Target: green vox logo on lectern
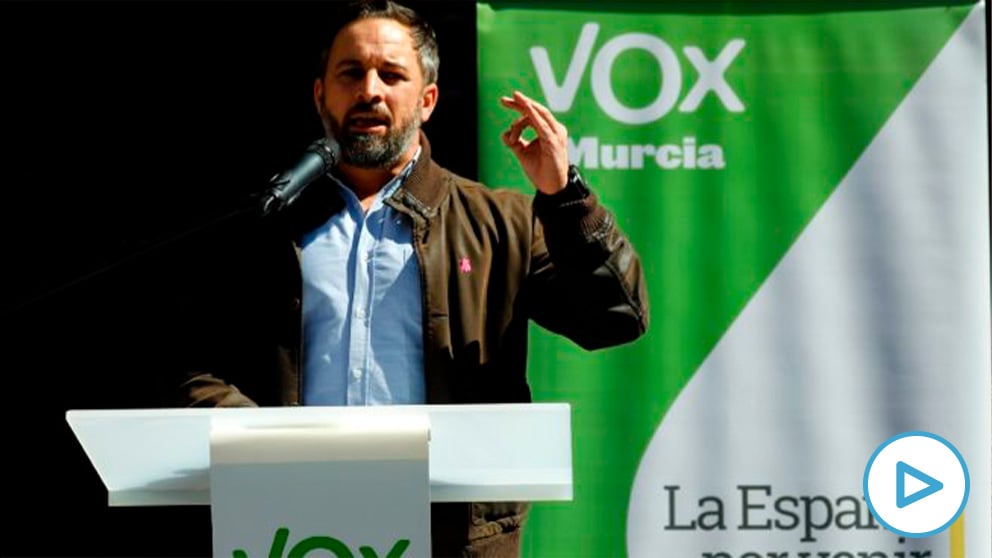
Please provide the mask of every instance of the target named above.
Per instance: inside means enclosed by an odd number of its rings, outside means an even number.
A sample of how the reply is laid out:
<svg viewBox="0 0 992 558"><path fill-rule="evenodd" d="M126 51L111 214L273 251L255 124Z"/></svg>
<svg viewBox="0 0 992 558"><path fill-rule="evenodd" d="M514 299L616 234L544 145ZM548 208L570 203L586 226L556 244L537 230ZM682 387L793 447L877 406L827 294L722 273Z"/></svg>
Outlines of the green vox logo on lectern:
<svg viewBox="0 0 992 558"><path fill-rule="evenodd" d="M267 558L303 558L312 551L327 551L337 558L355 558L355 554L346 544L338 539L327 536L314 536L303 539L290 548L288 554L284 554L289 537L289 529L281 526L275 533L269 553ZM383 558L400 558L411 543L408 539L398 539ZM362 558L379 558L378 554L372 547L364 545L359 547L359 553ZM249 558L248 553L241 549L232 551L232 558Z"/></svg>

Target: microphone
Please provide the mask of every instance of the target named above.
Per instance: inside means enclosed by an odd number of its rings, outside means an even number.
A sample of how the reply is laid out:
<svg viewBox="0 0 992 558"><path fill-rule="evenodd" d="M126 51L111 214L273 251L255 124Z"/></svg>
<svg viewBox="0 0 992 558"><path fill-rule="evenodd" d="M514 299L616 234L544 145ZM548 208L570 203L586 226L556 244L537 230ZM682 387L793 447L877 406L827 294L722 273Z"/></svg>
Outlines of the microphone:
<svg viewBox="0 0 992 558"><path fill-rule="evenodd" d="M263 217L280 211L293 203L306 187L336 165L339 159L340 149L338 145L334 140L325 137L315 141L307 148L299 162L293 167L272 177L269 182L271 186L262 196L261 210Z"/></svg>

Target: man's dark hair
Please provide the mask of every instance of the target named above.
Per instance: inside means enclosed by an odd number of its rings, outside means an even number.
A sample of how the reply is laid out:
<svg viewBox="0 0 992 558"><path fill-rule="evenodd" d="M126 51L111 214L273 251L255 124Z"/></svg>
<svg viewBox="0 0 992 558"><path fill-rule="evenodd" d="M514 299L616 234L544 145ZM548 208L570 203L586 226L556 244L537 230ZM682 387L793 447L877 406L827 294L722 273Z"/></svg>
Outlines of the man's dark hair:
<svg viewBox="0 0 992 558"><path fill-rule="evenodd" d="M428 22L413 10L390 0L358 0L350 2L336 13L326 35L320 59L317 78L322 78L325 74L332 44L340 31L349 24L358 20L378 18L394 20L409 28L414 46L419 55L419 60L426 84L436 83L438 77L439 55L435 32Z"/></svg>

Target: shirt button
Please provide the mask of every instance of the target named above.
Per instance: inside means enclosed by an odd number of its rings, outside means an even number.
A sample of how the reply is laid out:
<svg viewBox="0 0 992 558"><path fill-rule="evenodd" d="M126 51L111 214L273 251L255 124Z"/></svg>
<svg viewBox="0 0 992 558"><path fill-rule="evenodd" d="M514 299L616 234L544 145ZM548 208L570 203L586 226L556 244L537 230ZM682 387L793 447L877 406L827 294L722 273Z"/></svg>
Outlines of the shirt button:
<svg viewBox="0 0 992 558"><path fill-rule="evenodd" d="M366 315L366 313L364 309L360 308L355 310L355 315L360 319L364 319Z"/></svg>
<svg viewBox="0 0 992 558"><path fill-rule="evenodd" d="M354 379L360 379L362 375L362 370L359 368L355 368L351 371Z"/></svg>

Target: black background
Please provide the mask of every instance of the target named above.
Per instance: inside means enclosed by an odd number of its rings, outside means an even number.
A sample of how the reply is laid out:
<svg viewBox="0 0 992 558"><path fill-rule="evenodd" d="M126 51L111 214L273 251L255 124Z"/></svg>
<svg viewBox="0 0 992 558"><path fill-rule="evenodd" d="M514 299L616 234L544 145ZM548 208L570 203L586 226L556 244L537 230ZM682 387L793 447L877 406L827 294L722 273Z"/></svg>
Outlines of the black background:
<svg viewBox="0 0 992 558"><path fill-rule="evenodd" d="M153 339L164 330L160 306L188 251L199 242L199 232L167 243L240 205L246 195L264 188L268 177L296 162L305 147L322 133L312 102L312 73L320 48L320 30L338 3L327 0L214 0L0 1L0 177L3 268L0 391L2 415L0 486L0 556L204 556L210 553L209 507L108 508L105 489L65 422L65 410L152 406L161 387L155 373L161 356ZM460 174L475 178L477 165L475 31L474 1L407 1L436 27L441 50L440 104L426 127L436 160ZM791 2L728 3L715 2L673 2L682 10L800 10L820 8ZM651 5L628 1L604 4L596 9L653 9ZM887 2L859 2L858 9L887 6Z"/></svg>
<svg viewBox="0 0 992 558"><path fill-rule="evenodd" d="M65 422L66 409L152 407L158 385L152 339L161 329L155 293L166 291L186 248L197 243L199 232L168 242L240 205L248 194L261 190L270 176L296 162L305 147L322 133L312 102L313 69L319 55L321 30L336 2L133 1L87 2L0 2L0 156L4 221L3 355L3 488L0 499L5 519L0 530L0 556L174 556L210 554L209 507L109 508L105 489ZM462 175L476 176L475 3L463 2L408 2L435 25L441 48L440 103L426 129L437 161Z"/></svg>

